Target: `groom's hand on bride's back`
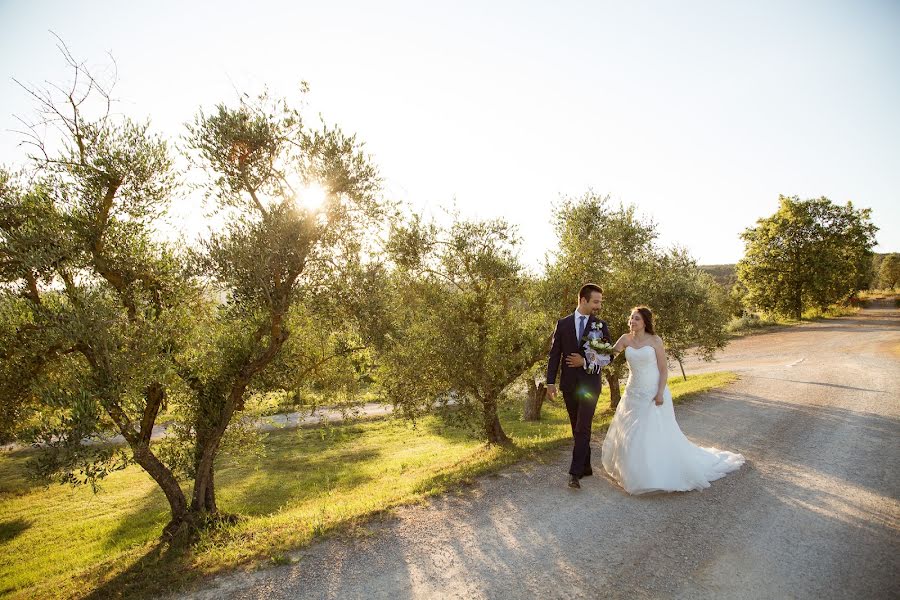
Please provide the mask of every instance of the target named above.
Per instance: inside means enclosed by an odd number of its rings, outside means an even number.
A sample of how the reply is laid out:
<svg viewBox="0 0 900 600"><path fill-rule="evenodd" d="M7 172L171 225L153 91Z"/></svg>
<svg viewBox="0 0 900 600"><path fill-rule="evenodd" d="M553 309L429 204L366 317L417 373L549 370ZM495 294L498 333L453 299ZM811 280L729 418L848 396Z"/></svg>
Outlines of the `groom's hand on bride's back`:
<svg viewBox="0 0 900 600"><path fill-rule="evenodd" d="M579 368L584 366L586 361L584 357L577 353L571 353L566 357L565 361L567 366L571 368Z"/></svg>

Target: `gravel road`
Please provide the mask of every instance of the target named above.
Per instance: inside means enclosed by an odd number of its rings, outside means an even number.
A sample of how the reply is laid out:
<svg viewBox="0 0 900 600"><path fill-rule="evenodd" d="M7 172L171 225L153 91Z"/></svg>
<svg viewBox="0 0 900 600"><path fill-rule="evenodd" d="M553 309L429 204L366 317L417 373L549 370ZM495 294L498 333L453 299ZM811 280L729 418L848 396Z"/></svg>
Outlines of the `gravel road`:
<svg viewBox="0 0 900 600"><path fill-rule="evenodd" d="M748 464L701 492L629 497L604 476L586 478L580 491L565 487L568 451L546 464L522 464L423 505L401 509L394 518L373 525L352 536L333 538L295 553L296 564L217 576L182 597L199 599L364 598L773 598L900 598L900 335L900 313L890 307L866 309L859 316L804 325L733 341L716 364L687 364L688 372L730 369L742 375L736 384L675 408L682 429L695 442L744 453Z"/></svg>

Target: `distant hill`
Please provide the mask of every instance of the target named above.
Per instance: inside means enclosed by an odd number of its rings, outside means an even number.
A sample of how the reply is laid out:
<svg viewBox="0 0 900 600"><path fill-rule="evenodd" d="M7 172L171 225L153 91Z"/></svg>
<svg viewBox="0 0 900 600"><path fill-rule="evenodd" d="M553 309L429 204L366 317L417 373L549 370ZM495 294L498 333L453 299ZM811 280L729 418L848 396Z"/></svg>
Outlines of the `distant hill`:
<svg viewBox="0 0 900 600"><path fill-rule="evenodd" d="M714 278L716 282L723 286L729 287L736 281L735 268L735 264L723 264L721 265L700 265L700 268L709 273Z"/></svg>

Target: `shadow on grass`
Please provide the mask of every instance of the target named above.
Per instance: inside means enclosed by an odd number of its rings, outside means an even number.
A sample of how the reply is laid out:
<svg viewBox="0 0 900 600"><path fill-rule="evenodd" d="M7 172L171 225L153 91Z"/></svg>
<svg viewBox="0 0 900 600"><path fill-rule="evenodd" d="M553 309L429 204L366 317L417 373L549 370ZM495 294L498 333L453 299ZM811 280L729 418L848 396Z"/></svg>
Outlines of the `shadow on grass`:
<svg viewBox="0 0 900 600"><path fill-rule="evenodd" d="M353 429L323 437L311 432L298 433L285 431L274 434L264 467L230 464L226 456L218 477L222 508L248 516L263 515L275 512L285 504L320 495L328 485L354 486L371 479L361 464L378 458L378 451L351 443L367 433L363 429ZM544 413L544 420L537 422L523 422L516 407L508 407L501 411L504 427L516 439L517 445L506 447L483 446L477 450L475 460L470 456L456 464L448 465L421 480L411 492L428 496L442 493L472 481L477 477L515 463L554 452L571 442L567 417L560 407L550 406ZM186 586L204 575L193 568L191 551L171 549L161 544L157 544L132 564L104 581L93 581L84 587L96 587L90 598L154 597ZM424 419L417 426L463 444L473 440L465 428L451 427L437 419ZM149 494L138 512L154 506ZM224 500L229 486L234 492L230 499ZM595 433L606 428L597 423Z"/></svg>
<svg viewBox="0 0 900 600"><path fill-rule="evenodd" d="M170 508L160 487L153 485L142 498L136 500L130 504L130 511L122 516L117 527L110 532L104 544L104 548L107 552L114 553L125 551L136 545L145 543L161 535L163 528L170 519Z"/></svg>
<svg viewBox="0 0 900 600"><path fill-rule="evenodd" d="M420 419L414 426L429 434L438 436L452 443L464 443L478 438L481 431L477 417L468 417L463 415L456 410L450 409L444 409L434 413L433 418Z"/></svg>
<svg viewBox="0 0 900 600"><path fill-rule="evenodd" d="M23 518L18 518L0 522L0 544L4 544L9 542L31 527L31 522Z"/></svg>
<svg viewBox="0 0 900 600"><path fill-rule="evenodd" d="M85 581L84 588L93 590L83 597L89 600L99 600L129 598L154 598L180 589L190 581L197 579L200 575L191 569L191 553L189 549L171 546L162 542L156 542L151 549L124 570L116 572L114 568L109 571L116 574L99 583L93 579Z"/></svg>
<svg viewBox="0 0 900 600"><path fill-rule="evenodd" d="M339 426L324 436L312 430L286 430L270 434L266 456L253 463L235 463L226 456L217 468L216 478L220 509L248 516L262 516L276 512L286 504L304 501L320 495L325 490L360 486L373 478L366 470L367 464L379 458L382 453L377 448L361 446L357 443L366 435L365 427Z"/></svg>
<svg viewBox="0 0 900 600"><path fill-rule="evenodd" d="M30 475L29 462L39 451L31 447L12 450L0 454L0 497L5 494L16 495L24 495L38 488L45 487L48 483Z"/></svg>
<svg viewBox="0 0 900 600"><path fill-rule="evenodd" d="M358 449L319 456L311 456L298 460L270 460L265 466L251 473L227 472L219 477L222 500L219 508L228 511L233 506L237 513L247 516L262 516L274 513L287 504L300 502L321 496L323 492L337 488L354 488L369 481L374 477L365 471L366 463L377 459L380 453L372 449ZM240 493L228 499L226 495L228 485L246 482Z"/></svg>

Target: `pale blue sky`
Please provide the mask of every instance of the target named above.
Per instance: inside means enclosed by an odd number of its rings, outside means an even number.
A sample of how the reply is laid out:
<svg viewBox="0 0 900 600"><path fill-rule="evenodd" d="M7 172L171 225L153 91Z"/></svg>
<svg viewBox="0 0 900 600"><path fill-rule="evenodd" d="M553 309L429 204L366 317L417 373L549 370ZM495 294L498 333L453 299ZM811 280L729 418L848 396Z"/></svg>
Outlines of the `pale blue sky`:
<svg viewBox="0 0 900 600"><path fill-rule="evenodd" d="M13 114L29 114L30 102L10 78L36 83L68 77L48 29L57 32L88 64L105 65L107 50L115 56L120 74L116 91L127 114L151 118L156 128L174 139L199 106L235 98L235 88L254 93L266 85L280 94L292 94L302 79L311 83L310 107L364 139L386 179L386 192L435 217L452 201L464 216L503 216L517 224L527 240L524 257L534 266L552 246L551 207L561 194L579 195L589 187L637 207L658 222L664 244L685 244L702 264L734 262L743 254L739 233L776 209L778 194L822 197L872 208L881 251L900 251L900 2L888 0L803 1L505 2L230 2L133 2L0 0L0 163L21 163ZM189 231L195 207L179 206Z"/></svg>

